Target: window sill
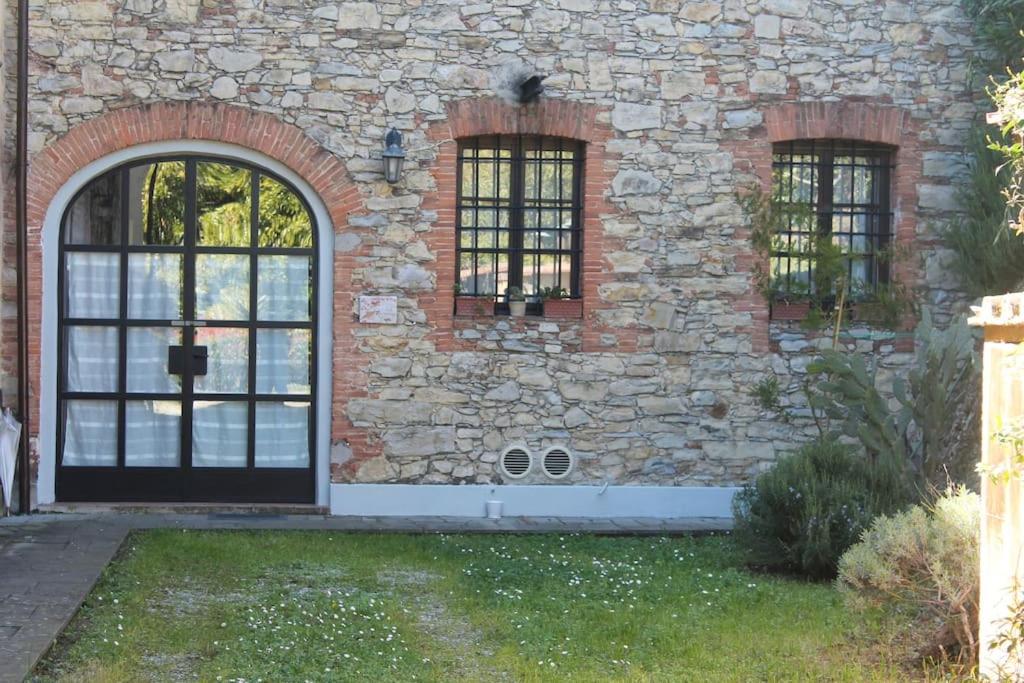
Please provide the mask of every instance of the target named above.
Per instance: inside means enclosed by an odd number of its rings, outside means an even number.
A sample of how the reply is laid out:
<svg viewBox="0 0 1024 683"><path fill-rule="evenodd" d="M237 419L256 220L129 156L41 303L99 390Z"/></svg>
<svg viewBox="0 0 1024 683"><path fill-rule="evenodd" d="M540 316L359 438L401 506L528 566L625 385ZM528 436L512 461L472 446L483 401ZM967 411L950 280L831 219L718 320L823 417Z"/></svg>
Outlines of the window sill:
<svg viewBox="0 0 1024 683"><path fill-rule="evenodd" d="M495 304L493 300L485 297L459 296L455 296L455 317L478 317L493 316Z"/></svg>
<svg viewBox="0 0 1024 683"><path fill-rule="evenodd" d="M547 321L568 322L582 322L582 314L577 311L564 312L553 312L539 313L529 312L524 315L514 316L507 312L473 311L464 312L456 311L453 317L455 321L484 323L488 321L495 322L518 323L538 323Z"/></svg>
<svg viewBox="0 0 1024 683"><path fill-rule="evenodd" d="M770 309L770 319L773 321L802 321L806 319L810 312L810 302L792 302L791 303L779 302L772 303Z"/></svg>
<svg viewBox="0 0 1024 683"><path fill-rule="evenodd" d="M583 299L553 299L545 301L542 307L538 308L535 303L530 306L524 315L514 316L509 313L507 304L497 303L485 297L456 296L454 316L458 318L474 318L533 319L537 320L550 319L583 319Z"/></svg>

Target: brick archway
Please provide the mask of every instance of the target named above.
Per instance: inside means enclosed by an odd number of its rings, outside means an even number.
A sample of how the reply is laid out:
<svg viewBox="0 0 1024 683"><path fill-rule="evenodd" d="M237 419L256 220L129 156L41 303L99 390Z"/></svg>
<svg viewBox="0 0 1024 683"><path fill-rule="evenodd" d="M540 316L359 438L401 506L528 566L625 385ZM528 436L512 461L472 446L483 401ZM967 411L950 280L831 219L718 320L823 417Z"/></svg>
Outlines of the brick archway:
<svg viewBox="0 0 1024 683"><path fill-rule="evenodd" d="M108 154L145 143L180 140L202 140L232 144L262 153L281 162L309 183L328 207L333 224L337 227L346 224L347 213L358 206L358 192L340 160L297 127L283 122L269 114L231 105L196 102L151 104L115 110L80 124L31 159L28 186L28 222L30 238L36 237L51 202L57 192L79 169Z"/></svg>
<svg viewBox="0 0 1024 683"><path fill-rule="evenodd" d="M161 143L216 143L250 151L277 162L303 181L322 204L330 225L336 232L348 229L348 216L362 208L362 198L341 160L295 126L284 122L269 114L231 105L196 102L150 104L111 111L77 126L30 159L28 191L29 359L30 394L37 416L41 416L42 372L41 340L43 336L44 282L43 230L52 222L51 204L66 194L69 181L81 170L116 153ZM333 258L334 292L350 292L352 264L344 258ZM331 294L335 323L350 317L352 298ZM334 385L340 381L335 357ZM33 426L34 436L39 434L40 423L37 419ZM8 335L5 339L8 347L13 337ZM58 238L48 235L50 242Z"/></svg>
<svg viewBox="0 0 1024 683"><path fill-rule="evenodd" d="M894 242L902 246L913 244L918 218L918 186L923 174L923 146L919 124L913 120L910 111L895 106L858 101L838 101L834 102L790 102L771 105L760 109L764 124L751 130L749 139L725 142L725 147L733 152L736 169L761 185L766 191L770 190L772 175L772 147L774 143L798 140L825 139L841 139L888 145L894 147L894 164L897 170L893 175L892 206L896 219L892 227ZM733 298L736 310L750 313L753 323L750 330L753 348L761 352L769 351L769 306L752 286L748 292ZM904 284L913 287L921 275L911 263L896 263L893 271ZM752 272L755 256L746 248L736 256L736 267L739 272ZM745 229L738 232L738 237L745 243L748 235Z"/></svg>
<svg viewBox="0 0 1024 683"><path fill-rule="evenodd" d="M884 107L863 102L807 102L803 103L788 103L769 108L763 114L769 143L805 139L846 139L904 147L911 142L916 142L917 134L913 128L910 112L896 107Z"/></svg>

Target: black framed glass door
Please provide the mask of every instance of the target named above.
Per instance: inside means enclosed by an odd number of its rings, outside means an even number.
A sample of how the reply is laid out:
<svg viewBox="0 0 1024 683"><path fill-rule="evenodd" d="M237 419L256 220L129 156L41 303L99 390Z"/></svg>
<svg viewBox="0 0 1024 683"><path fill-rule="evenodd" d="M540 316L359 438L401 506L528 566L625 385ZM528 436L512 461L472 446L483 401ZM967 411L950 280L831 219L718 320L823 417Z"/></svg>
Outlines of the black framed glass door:
<svg viewBox="0 0 1024 683"><path fill-rule="evenodd" d="M294 189L271 173L233 161L203 157L171 157L133 162L96 178L74 198L62 223L57 497L64 501L144 501L313 502L315 483L315 409L316 278L315 227L310 209Z"/></svg>

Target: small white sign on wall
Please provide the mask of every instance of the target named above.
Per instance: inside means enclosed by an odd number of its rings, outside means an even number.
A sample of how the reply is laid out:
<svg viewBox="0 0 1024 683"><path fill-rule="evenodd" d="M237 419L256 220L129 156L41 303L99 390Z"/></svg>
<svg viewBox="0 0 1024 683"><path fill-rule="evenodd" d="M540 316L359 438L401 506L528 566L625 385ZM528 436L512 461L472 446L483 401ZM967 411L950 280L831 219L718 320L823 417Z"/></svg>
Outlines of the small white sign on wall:
<svg viewBox="0 0 1024 683"><path fill-rule="evenodd" d="M397 324L397 296L377 296L365 295L359 297L359 323L384 324Z"/></svg>

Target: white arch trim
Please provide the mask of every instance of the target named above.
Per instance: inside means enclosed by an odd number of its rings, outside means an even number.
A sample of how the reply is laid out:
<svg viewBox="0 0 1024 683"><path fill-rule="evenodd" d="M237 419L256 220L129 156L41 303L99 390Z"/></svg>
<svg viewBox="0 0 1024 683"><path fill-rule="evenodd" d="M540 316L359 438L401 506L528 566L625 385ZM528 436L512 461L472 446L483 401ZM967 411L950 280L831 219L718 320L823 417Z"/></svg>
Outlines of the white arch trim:
<svg viewBox="0 0 1024 683"><path fill-rule="evenodd" d="M329 478L333 320L333 260L334 232L326 206L310 185L285 165L267 155L239 146L212 141L180 140L142 144L117 151L90 163L73 174L55 195L47 210L42 227L42 270L43 302L40 351L39 466L37 486L37 503L42 505L55 503L57 410L57 363L59 351L58 324L58 279L61 218L74 195L92 179L113 168L140 158L172 154L208 155L237 160L267 169L288 181L301 193L313 211L318 232L318 300L316 304L318 327L316 374L317 378L316 407L316 505L329 506Z"/></svg>

